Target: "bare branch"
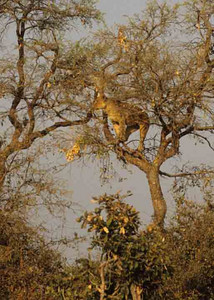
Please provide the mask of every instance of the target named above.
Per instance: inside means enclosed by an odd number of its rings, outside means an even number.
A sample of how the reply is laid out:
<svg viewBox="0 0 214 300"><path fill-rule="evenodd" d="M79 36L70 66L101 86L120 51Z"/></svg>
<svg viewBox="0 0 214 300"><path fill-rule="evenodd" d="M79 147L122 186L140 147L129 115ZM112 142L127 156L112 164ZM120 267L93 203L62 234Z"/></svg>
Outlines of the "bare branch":
<svg viewBox="0 0 214 300"><path fill-rule="evenodd" d="M90 111L85 118L81 120L69 121L60 122L56 122L56 123L40 131L34 132L30 137L31 143L36 139L40 137L43 137L47 135L58 128L63 127L68 127L78 125L82 125L87 123L92 118L92 114Z"/></svg>
<svg viewBox="0 0 214 300"><path fill-rule="evenodd" d="M207 131L214 130L214 126L200 126L202 127L198 126L194 126L194 130L197 131Z"/></svg>
<svg viewBox="0 0 214 300"><path fill-rule="evenodd" d="M208 170L204 170L193 172L186 172L182 173L172 174L167 173L160 170L159 173L161 176L165 176L170 178L183 177L194 176L208 174L214 174L214 171Z"/></svg>
<svg viewBox="0 0 214 300"><path fill-rule="evenodd" d="M193 131L192 135L196 136L204 140L205 142L206 140L207 145L208 143L209 148L213 150L214 152L214 147L212 146L210 141L209 140L209 139L204 136L200 135L201 134L195 133Z"/></svg>

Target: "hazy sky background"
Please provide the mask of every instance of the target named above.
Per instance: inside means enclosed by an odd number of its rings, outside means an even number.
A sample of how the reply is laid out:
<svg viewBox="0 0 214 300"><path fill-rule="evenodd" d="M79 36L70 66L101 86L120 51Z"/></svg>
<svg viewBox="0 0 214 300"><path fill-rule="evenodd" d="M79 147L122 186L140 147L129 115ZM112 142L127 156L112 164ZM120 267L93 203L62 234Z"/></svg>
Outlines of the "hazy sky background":
<svg viewBox="0 0 214 300"><path fill-rule="evenodd" d="M127 177L127 179L121 183L116 178L110 182L111 183L102 187L99 178L100 175L98 162L83 165L82 163L74 162L69 164L63 175L68 180L68 185L73 191L72 200L80 204L84 210L92 210L94 207L90 201L93 196L99 195L105 192L110 193L114 193L120 189L124 194L128 189L132 191L134 195L128 201L140 211L143 223L147 223L150 220L153 210L147 183L144 173L132 166L128 168L132 173L126 171L120 168L120 163L116 162L114 166L118 166L117 171L120 177ZM105 19L108 25L112 27L114 23L125 23L126 21L125 15L131 16L135 13L140 13L145 6L146 2L145 0L100 0L98 7L101 11L105 13ZM184 163L190 161L197 163L207 163L211 165L213 161L213 153L207 149L207 146L194 147L194 143L184 139L183 147L181 147L181 151L185 154L170 160L163 166L162 170L170 171L175 163L180 166ZM173 211L173 202L168 191L173 181L169 179L162 179L162 186L168 205L168 215ZM78 228L78 225L75 225L75 218L71 216L65 228L68 233L75 227ZM81 37L82 33L80 30L79 34Z"/></svg>
<svg viewBox="0 0 214 300"><path fill-rule="evenodd" d="M125 22L125 19L126 20L124 16L126 15L130 16L136 13L139 13L145 6L147 1L143 0L100 0L98 6L98 7L101 11L105 13L105 19L108 25L113 25L114 23L118 23Z"/></svg>

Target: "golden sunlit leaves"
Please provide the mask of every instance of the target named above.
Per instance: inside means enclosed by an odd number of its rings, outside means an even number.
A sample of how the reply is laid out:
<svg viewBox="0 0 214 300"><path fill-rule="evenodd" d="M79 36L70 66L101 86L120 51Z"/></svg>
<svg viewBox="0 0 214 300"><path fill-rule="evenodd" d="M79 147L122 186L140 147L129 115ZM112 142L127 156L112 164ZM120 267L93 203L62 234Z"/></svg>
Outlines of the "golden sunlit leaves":
<svg viewBox="0 0 214 300"><path fill-rule="evenodd" d="M153 99L151 103L151 106L154 107L155 107L155 100Z"/></svg>
<svg viewBox="0 0 214 300"><path fill-rule="evenodd" d="M73 147L66 152L66 157L67 161L73 161L76 156L80 156L80 145L77 143L75 143Z"/></svg>
<svg viewBox="0 0 214 300"><path fill-rule="evenodd" d="M115 262L118 258L119 257L115 254L113 254L113 259Z"/></svg>
<svg viewBox="0 0 214 300"><path fill-rule="evenodd" d="M125 229L126 228L122 227L121 226L120 231L119 233L124 235L125 233Z"/></svg>
<svg viewBox="0 0 214 300"><path fill-rule="evenodd" d="M98 226L94 225L93 226L91 229L91 231L93 231L97 229L97 227Z"/></svg>
<svg viewBox="0 0 214 300"><path fill-rule="evenodd" d="M108 234L109 232L108 228L107 227L103 227L103 231Z"/></svg>
<svg viewBox="0 0 214 300"><path fill-rule="evenodd" d="M93 217L92 215L88 215L87 217L87 221L91 222L90 221L94 218Z"/></svg>
<svg viewBox="0 0 214 300"><path fill-rule="evenodd" d="M73 161L76 158L80 158L81 156L81 150L86 150L87 146L84 142L81 136L77 138L73 146L69 149L61 149L61 151L65 153L66 159L69 162Z"/></svg>
<svg viewBox="0 0 214 300"><path fill-rule="evenodd" d="M127 224L129 220L128 217L125 216L124 219L124 223Z"/></svg>
<svg viewBox="0 0 214 300"><path fill-rule="evenodd" d="M118 42L121 47L123 47L123 48L126 52L128 49L127 37L125 36L123 30L120 28L118 32Z"/></svg>
<svg viewBox="0 0 214 300"><path fill-rule="evenodd" d="M151 233L152 231L153 233L154 228L155 227L151 224L147 226L147 231Z"/></svg>

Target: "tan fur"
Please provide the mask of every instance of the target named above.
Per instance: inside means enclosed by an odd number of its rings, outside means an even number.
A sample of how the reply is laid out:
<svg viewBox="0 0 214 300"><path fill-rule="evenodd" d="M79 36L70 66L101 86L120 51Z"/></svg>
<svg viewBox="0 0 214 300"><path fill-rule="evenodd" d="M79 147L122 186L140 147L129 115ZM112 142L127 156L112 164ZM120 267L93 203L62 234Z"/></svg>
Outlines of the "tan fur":
<svg viewBox="0 0 214 300"><path fill-rule="evenodd" d="M144 141L149 128L149 119L148 114L139 107L128 103L123 103L119 101L113 99L109 99L97 92L93 106L94 110L102 109L107 115L109 119L112 123L114 128L115 133L119 141L123 142L127 141L130 135L136 131L140 129L140 142L138 150L143 150L144 146Z"/></svg>

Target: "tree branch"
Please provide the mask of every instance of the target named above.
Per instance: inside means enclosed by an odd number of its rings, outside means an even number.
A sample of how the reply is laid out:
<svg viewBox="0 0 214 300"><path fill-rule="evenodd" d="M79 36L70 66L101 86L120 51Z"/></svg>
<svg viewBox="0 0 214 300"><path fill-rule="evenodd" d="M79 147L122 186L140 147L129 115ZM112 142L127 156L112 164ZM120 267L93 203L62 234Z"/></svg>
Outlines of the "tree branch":
<svg viewBox="0 0 214 300"><path fill-rule="evenodd" d="M201 135L197 133L195 133L193 132L192 134L206 141L208 145L210 148L211 149L214 151L214 147L212 146L210 141L209 141L207 137L206 139L206 137Z"/></svg>
<svg viewBox="0 0 214 300"><path fill-rule="evenodd" d="M9 119L12 125L13 125L15 129L12 140L13 139L14 140L18 139L21 134L23 129L22 124L18 119L17 115L16 114L16 110L20 102L23 98L25 81L25 74L24 69L25 59L24 46L24 42L25 26L24 15L22 19L21 17L21 20L16 19L16 32L18 47L18 51L19 55L17 63L17 70L19 78L19 79L14 99L11 106L9 113Z"/></svg>
<svg viewBox="0 0 214 300"><path fill-rule="evenodd" d="M198 126L200 127L194 126L194 130L197 131L205 131L214 130L214 126L206 126L202 127Z"/></svg>
<svg viewBox="0 0 214 300"><path fill-rule="evenodd" d="M214 174L214 171L202 170L203 171L189 172L179 173L175 174L171 174L164 172L160 170L159 173L161 176L165 176L171 178L181 177L194 176L206 174Z"/></svg>
<svg viewBox="0 0 214 300"><path fill-rule="evenodd" d="M50 126L40 131L34 132L30 137L31 142L32 142L36 139L40 137L43 137L50 133L56 129L61 127L65 127L78 125L82 125L87 123L92 117L92 113L90 112L89 111L85 119L72 121L57 122Z"/></svg>

